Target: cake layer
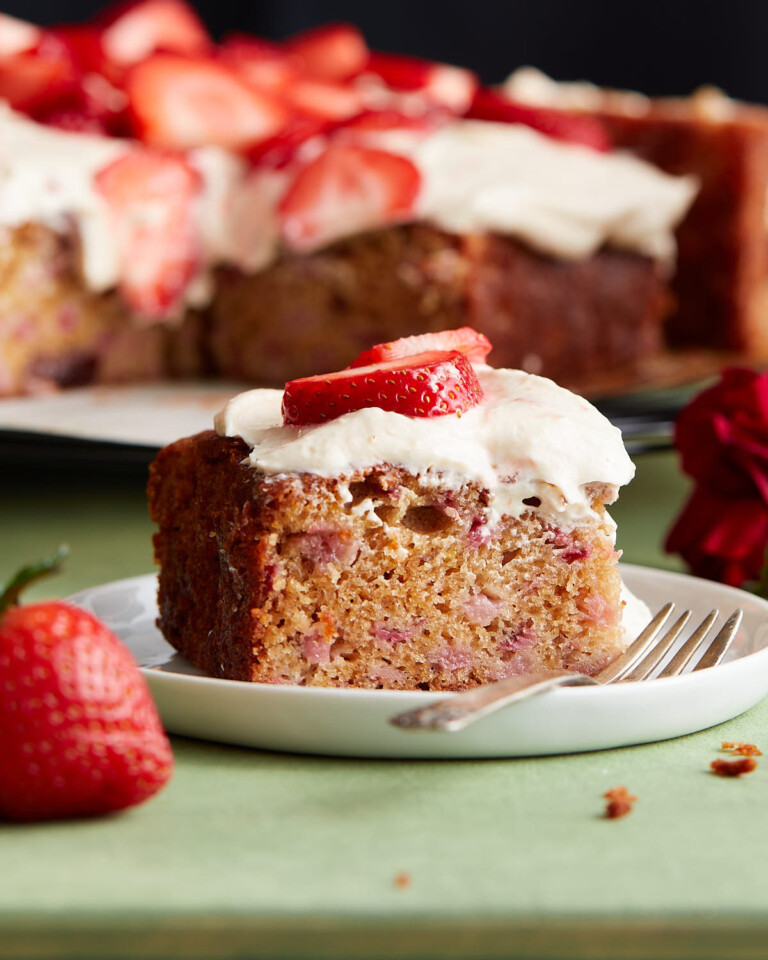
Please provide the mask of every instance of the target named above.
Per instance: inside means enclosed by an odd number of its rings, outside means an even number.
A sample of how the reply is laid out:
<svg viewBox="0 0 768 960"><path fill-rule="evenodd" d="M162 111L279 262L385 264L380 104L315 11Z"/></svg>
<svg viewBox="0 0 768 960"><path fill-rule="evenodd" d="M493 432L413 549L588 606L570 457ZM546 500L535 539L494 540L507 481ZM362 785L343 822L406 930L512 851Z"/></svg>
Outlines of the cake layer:
<svg viewBox="0 0 768 960"><path fill-rule="evenodd" d="M28 224L21 227L0 229L0 395L49 391L61 387L149 380L170 375L190 375L203 373L201 317L191 310L178 325L161 325L138 321L115 292L97 293L87 289L78 270L78 242L75 234L55 231L39 224Z"/></svg>
<svg viewBox="0 0 768 960"><path fill-rule="evenodd" d="M499 366L518 367L573 385L587 385L591 375L623 368L629 373L661 347L663 319L670 306L667 283L653 260L632 253L606 249L585 260L561 261L533 252L516 240L486 233L460 237L422 225L391 228L342 241L326 249L300 256L288 256L254 276L230 273L220 279L211 310L210 343L215 367L229 376L277 386L294 377L345 367L369 343L467 324L488 335L495 344L493 362Z"/></svg>
<svg viewBox="0 0 768 960"><path fill-rule="evenodd" d="M77 238L35 224L0 232L0 339L0 394L25 393L65 386L213 373L263 384L281 385L290 378L345 366L369 343L470 323L495 341L494 363L545 374L570 384L582 384L609 368L632 368L659 349L662 320L668 305L667 287L654 261L630 253L606 250L585 261L557 261L532 252L513 240L481 234L462 239L424 226L396 227L344 241L313 254L288 256L257 274L247 275L221 268L215 275L215 296L210 308L187 312L183 320L164 324L140 322L115 293L91 293L79 277Z"/></svg>
<svg viewBox="0 0 768 960"><path fill-rule="evenodd" d="M626 645L620 619L620 581L611 523L597 497L587 519L565 531L538 515L534 499L521 516L501 516L492 524L489 493L475 483L455 489L399 468L374 466L342 479L307 474L264 474L247 463L248 446L238 438L222 438L211 432L179 441L162 451L152 467L149 489L150 511L160 530L155 537L155 557L160 564L159 623L167 639L189 659L213 675L232 679L311 685L454 690L537 669L564 668L594 674Z"/></svg>

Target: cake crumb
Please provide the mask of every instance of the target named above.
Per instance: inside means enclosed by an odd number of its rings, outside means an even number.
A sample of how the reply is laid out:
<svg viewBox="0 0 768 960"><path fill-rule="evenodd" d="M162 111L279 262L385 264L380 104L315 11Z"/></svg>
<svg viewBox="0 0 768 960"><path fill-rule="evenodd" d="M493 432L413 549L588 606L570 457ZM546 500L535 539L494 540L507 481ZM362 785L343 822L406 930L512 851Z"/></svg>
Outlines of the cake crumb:
<svg viewBox="0 0 768 960"><path fill-rule="evenodd" d="M618 786L608 790L603 796L607 801L605 812L605 818L610 819L614 819L623 817L630 813L634 804L638 798L629 793L626 787L622 786Z"/></svg>
<svg viewBox="0 0 768 960"><path fill-rule="evenodd" d="M734 742L724 741L720 744L722 750L737 756L754 757L762 756L762 752L754 744L735 741Z"/></svg>
<svg viewBox="0 0 768 960"><path fill-rule="evenodd" d="M757 766L757 761L749 756L744 756L735 760L727 760L720 758L712 761L710 765L711 769L716 775L724 777L737 777L743 774L749 773L755 770Z"/></svg>
<svg viewBox="0 0 768 960"><path fill-rule="evenodd" d="M410 887L412 883L412 875L407 872L399 872L394 876L393 883L394 887L398 889L405 889Z"/></svg>

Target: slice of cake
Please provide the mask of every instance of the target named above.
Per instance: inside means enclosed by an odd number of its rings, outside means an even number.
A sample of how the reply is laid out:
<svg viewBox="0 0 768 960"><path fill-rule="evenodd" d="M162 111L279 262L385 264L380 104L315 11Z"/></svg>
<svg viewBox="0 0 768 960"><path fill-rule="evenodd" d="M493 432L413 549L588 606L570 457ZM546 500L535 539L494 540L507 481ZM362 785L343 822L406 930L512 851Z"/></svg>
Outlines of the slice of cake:
<svg viewBox="0 0 768 960"><path fill-rule="evenodd" d="M581 398L540 377L483 364L490 343L470 330L412 338L367 350L352 369L288 383L285 390L253 390L235 397L217 418L216 430L180 440L161 451L151 469L148 504L158 529L153 542L160 569L159 624L168 642L212 676L257 682L378 688L456 690L521 673L559 668L595 674L626 648L615 526L604 508L635 472L617 429Z"/></svg>
<svg viewBox="0 0 768 960"><path fill-rule="evenodd" d="M139 0L107 12L93 23L44 29L0 15L0 395L37 392L75 385L186 375L219 375L268 385L348 364L366 344L468 323L494 337L499 363L579 383L617 371L636 378L661 346L675 251L673 232L695 194L695 183L613 150L605 125L598 120L550 110L501 109L472 73L461 68L372 52L354 26L335 25L275 43L239 34L216 44L184 0Z"/></svg>

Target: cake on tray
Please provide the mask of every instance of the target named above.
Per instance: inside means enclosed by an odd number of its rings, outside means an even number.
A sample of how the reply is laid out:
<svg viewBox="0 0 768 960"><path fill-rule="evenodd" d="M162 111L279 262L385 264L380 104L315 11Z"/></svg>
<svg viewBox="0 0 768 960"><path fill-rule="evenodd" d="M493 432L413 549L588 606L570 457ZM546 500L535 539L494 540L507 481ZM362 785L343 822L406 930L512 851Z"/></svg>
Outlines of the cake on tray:
<svg viewBox="0 0 768 960"><path fill-rule="evenodd" d="M366 351L351 369L289 382L284 392L261 388L234 397L216 419L216 430L179 440L162 450L151 467L148 491L159 577L159 625L168 642L195 664L215 677L268 683L396 689L457 690L518 674L562 668L595 675L627 647L625 611L613 523L605 509L635 472L617 431L590 403L541 377L484 364L490 343L466 329L410 338Z"/></svg>
<svg viewBox="0 0 768 960"><path fill-rule="evenodd" d="M192 9L179 0L141 0L107 12L93 23L43 29L6 16L0 22L0 194L0 395L38 392L71 385L212 374L270 384L347 364L369 343L470 323L495 339L498 362L578 383L616 368L636 373L660 348L675 261L674 230L693 200L697 183L612 149L606 126L597 118L497 102L472 73L457 67L372 52L354 26L332 24L277 44L236 34L215 45Z"/></svg>

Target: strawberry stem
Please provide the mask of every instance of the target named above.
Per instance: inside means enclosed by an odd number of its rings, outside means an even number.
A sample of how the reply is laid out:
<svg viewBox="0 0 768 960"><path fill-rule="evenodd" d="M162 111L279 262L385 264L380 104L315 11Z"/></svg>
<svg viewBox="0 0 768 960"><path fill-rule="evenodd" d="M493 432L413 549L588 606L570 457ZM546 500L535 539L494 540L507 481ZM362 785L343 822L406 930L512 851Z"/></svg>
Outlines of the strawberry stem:
<svg viewBox="0 0 768 960"><path fill-rule="evenodd" d="M67 545L59 545L53 557L47 558L25 567L18 571L7 584L0 585L0 615L10 607L18 604L20 595L29 584L45 576L58 572L69 551Z"/></svg>

